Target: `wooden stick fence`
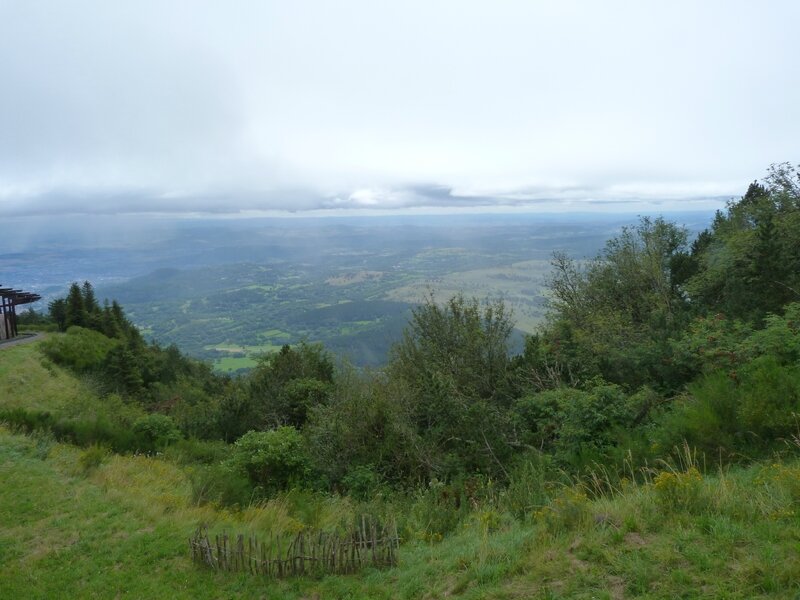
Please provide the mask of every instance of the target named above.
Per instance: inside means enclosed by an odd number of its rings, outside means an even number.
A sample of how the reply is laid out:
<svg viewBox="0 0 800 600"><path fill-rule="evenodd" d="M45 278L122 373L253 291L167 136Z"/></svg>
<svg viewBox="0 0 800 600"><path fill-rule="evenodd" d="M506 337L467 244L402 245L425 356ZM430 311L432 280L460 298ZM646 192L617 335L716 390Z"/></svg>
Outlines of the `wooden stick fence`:
<svg viewBox="0 0 800 600"><path fill-rule="evenodd" d="M397 565L399 539L395 524L383 526L363 516L350 535L319 532L300 532L284 547L286 539L279 536L273 536L266 540L238 535L234 538L226 533L209 538L207 527L200 527L189 540L190 551L194 562L218 571L245 572L277 578L301 575L353 573L365 566L388 567Z"/></svg>

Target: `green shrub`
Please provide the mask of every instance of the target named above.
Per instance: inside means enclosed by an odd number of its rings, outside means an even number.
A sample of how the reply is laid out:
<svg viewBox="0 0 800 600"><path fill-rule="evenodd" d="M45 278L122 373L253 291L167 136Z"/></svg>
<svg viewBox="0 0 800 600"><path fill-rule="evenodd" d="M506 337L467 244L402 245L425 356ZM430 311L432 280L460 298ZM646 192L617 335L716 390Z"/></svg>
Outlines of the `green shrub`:
<svg viewBox="0 0 800 600"><path fill-rule="evenodd" d="M601 450L615 443L615 433L618 428L631 425L637 409L635 405L639 400L632 401L619 386L597 380L586 390L564 387L526 396L518 400L513 407L514 417L522 439L529 446L553 450L562 462L578 466L602 455Z"/></svg>
<svg viewBox="0 0 800 600"><path fill-rule="evenodd" d="M332 485L339 485L347 474L359 466L373 469L386 480L395 481L411 478L418 479L423 462L418 456L419 451L427 452L428 447L414 432L407 410L407 393L401 384L391 387L378 377L362 374L348 368L340 373L328 403L314 406L304 429L315 469ZM428 454L428 464L434 459Z"/></svg>
<svg viewBox="0 0 800 600"><path fill-rule="evenodd" d="M259 410L264 423L287 423L300 428L305 422L310 407L325 402L328 396L333 379L334 365L331 357L321 345L302 342L294 347L285 344L279 352L265 355L249 377L250 396Z"/></svg>
<svg viewBox="0 0 800 600"><path fill-rule="evenodd" d="M77 326L73 326L68 329L65 335L57 335L44 340L41 347L46 356L55 362L81 372L97 370L103 367L109 353L119 345L118 341L107 337L99 332Z"/></svg>
<svg viewBox="0 0 800 600"><path fill-rule="evenodd" d="M100 466L107 458L109 454L109 448L97 444L93 444L84 450L79 457L78 461L81 468L84 473L88 473Z"/></svg>
<svg viewBox="0 0 800 600"><path fill-rule="evenodd" d="M592 387L588 392L583 392L561 400L560 409L562 416L562 425L559 432L558 449L564 454L575 448L588 447L600 448L613 442L613 429L617 426L629 423L632 417L627 402L627 396L620 386L601 382Z"/></svg>
<svg viewBox="0 0 800 600"><path fill-rule="evenodd" d="M300 427L306 423L311 409L315 406L325 404L330 396L332 387L330 383L311 378L293 379L286 383L282 392L278 409L282 413L285 420L295 426Z"/></svg>
<svg viewBox="0 0 800 600"><path fill-rule="evenodd" d="M739 419L743 428L756 434L765 442L778 437L785 437L794 431L796 425L793 413L800 412L800 368L780 365L777 358L769 355L754 360L734 376L739 381L737 392Z"/></svg>
<svg viewBox="0 0 800 600"><path fill-rule="evenodd" d="M710 317L701 317L690 323L680 339L671 342L674 353L674 360L682 366L684 371L690 373L707 373L722 369L730 369L748 360L752 355L743 343L753 332L748 324L726 318L720 314Z"/></svg>
<svg viewBox="0 0 800 600"><path fill-rule="evenodd" d="M369 466L357 466L348 472L342 479L342 485L349 495L359 500L367 500L374 496L377 491L382 487L382 479L379 473Z"/></svg>
<svg viewBox="0 0 800 600"><path fill-rule="evenodd" d="M311 474L310 462L304 437L293 427L286 426L270 431L250 431L237 440L234 445L234 451L231 460L232 467L248 477L253 484L260 487L266 495L295 486L302 487L306 484Z"/></svg>
<svg viewBox="0 0 800 600"><path fill-rule="evenodd" d="M707 456L717 456L723 450L728 453L741 444L737 440L740 430L736 407L735 384L725 372L720 371L704 377L690 388L690 394L676 400L671 410L658 420L658 424L654 434L656 450L666 451L684 442Z"/></svg>
<svg viewBox="0 0 800 600"><path fill-rule="evenodd" d="M751 355L770 355L775 357L783 364L796 364L800 357L800 303L796 302L785 306L783 316L775 315L768 315L765 319L765 324L764 328L754 333L743 344Z"/></svg>
<svg viewBox="0 0 800 600"><path fill-rule="evenodd" d="M218 425L219 417L219 408L218 401L201 390L185 384L175 389L169 389L170 396L179 398L170 412L180 430L188 437L192 437L204 439L220 439L220 433Z"/></svg>
<svg viewBox="0 0 800 600"><path fill-rule="evenodd" d="M132 429L136 435L141 445L140 450L149 451L163 450L164 448L177 441L181 438L181 434L173 419L165 415L159 414L151 414L139 418L134 423Z"/></svg>
<svg viewBox="0 0 800 600"><path fill-rule="evenodd" d="M795 431L796 424L793 414L800 411L800 367L782 366L774 356L763 356L753 360L734 371L718 371L705 376L689 386L690 395L679 400L670 412L658 421L660 426L655 435L660 448L670 448L684 441L709 456L718 456L719 452L761 452L776 445L782 437L787 437Z"/></svg>
<svg viewBox="0 0 800 600"><path fill-rule="evenodd" d="M573 388L559 388L525 396L517 400L513 407L516 425L520 430L520 434L524 442L530 446L537 448L552 448L558 436L562 421L561 408L562 403L572 401L585 393Z"/></svg>

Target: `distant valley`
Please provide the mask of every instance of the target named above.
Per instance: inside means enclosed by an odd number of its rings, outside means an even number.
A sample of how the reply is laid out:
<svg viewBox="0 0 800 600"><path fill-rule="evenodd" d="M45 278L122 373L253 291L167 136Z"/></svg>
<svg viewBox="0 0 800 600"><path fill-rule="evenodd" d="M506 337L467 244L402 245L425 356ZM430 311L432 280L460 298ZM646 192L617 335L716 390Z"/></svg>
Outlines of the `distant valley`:
<svg viewBox="0 0 800 600"><path fill-rule="evenodd" d="M218 371L234 372L252 367L259 355L302 340L321 342L336 355L360 366L378 366L385 363L392 344L400 338L413 306L431 292L443 300L459 291L468 296L502 298L513 309L517 330L511 344L521 346L523 334L533 331L544 315L547 304L542 292L553 252L559 250L579 258L592 256L624 225L636 222L636 215L480 215L281 219L192 220L103 218L101 223L67 222L52 230L20 227L0 245L0 279L48 295L62 294L70 281L88 279L96 283L99 297L118 298L145 336L165 344L175 344L190 355L212 361ZM695 231L707 225L711 216L706 212L668 216Z"/></svg>

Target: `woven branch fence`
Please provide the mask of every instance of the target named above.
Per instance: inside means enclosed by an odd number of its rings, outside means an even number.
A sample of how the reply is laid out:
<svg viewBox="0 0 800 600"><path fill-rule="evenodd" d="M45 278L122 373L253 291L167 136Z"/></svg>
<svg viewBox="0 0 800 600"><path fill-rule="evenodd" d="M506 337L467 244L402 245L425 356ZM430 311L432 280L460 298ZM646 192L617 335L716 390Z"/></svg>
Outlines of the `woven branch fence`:
<svg viewBox="0 0 800 600"><path fill-rule="evenodd" d="M397 566L399 540L395 524L382 526L364 517L349 535L319 532L300 532L291 540L279 537L272 537L267 540L245 535L230 536L226 533L209 538L207 527L200 527L189 540L190 551L194 562L219 571L244 572L276 578L291 576L322 574L346 574L353 573L365 566L382 567Z"/></svg>

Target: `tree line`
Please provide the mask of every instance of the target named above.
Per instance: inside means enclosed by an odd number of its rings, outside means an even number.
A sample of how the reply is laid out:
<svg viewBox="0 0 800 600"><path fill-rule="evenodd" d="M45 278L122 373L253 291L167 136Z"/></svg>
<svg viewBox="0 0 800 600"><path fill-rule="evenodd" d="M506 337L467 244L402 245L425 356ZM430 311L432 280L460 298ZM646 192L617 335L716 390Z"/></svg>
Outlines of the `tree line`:
<svg viewBox="0 0 800 600"><path fill-rule="evenodd" d="M773 165L764 181L751 183L744 196L717 213L710 227L691 240L686 228L661 218L643 218L614 237L594 259L584 261L556 253L548 287L549 313L538 334L528 337L523 353L512 357L507 348L514 321L502 302L456 296L443 301L431 295L415 309L384 370L362 370L338 365L320 344L300 343L263 357L253 371L236 379L214 373L209 366L184 356L178 349L145 342L117 302L99 304L90 283L72 285L66 297L50 303L50 317L66 335L46 339L43 350L53 360L91 377L103 394L118 394L156 417L147 425L154 448L182 439L197 440L195 448L219 439L228 445L204 471L206 499L254 498L294 486L367 495L384 488L412 489L438 481L452 484L483 478L512 484L533 462L576 473L591 465L650 464L684 441L722 461L735 461L779 451L796 431L796 414L800 412L800 178L794 166Z"/></svg>

